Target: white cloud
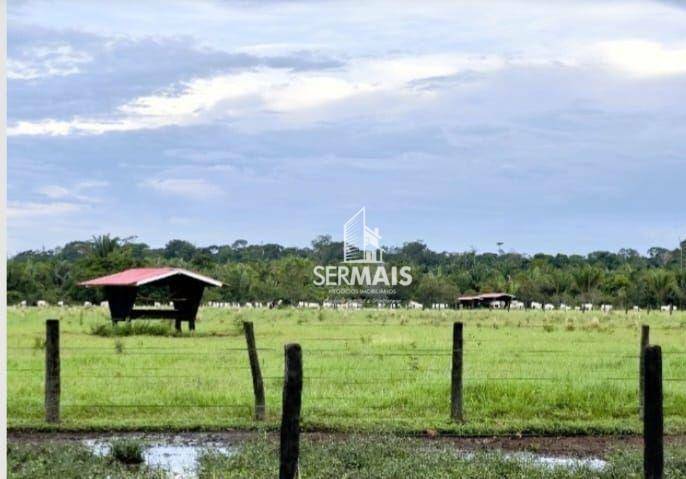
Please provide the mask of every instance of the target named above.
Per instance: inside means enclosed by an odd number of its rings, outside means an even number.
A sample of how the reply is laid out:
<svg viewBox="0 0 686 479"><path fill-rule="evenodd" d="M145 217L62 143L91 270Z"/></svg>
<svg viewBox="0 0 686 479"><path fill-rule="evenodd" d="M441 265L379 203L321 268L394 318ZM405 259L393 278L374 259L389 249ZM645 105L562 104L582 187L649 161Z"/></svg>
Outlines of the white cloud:
<svg viewBox="0 0 686 479"><path fill-rule="evenodd" d="M50 186L41 187L37 189L39 193L52 199L56 199L63 198L71 196L71 192L66 188L60 186L54 185L48 185Z"/></svg>
<svg viewBox="0 0 686 479"><path fill-rule="evenodd" d="M76 183L76 188L80 190L86 189L103 188L109 186L109 182L102 180L87 180Z"/></svg>
<svg viewBox="0 0 686 479"><path fill-rule="evenodd" d="M223 195L223 192L219 187L203 179L186 179L170 178L168 179L152 179L139 183L139 186L149 188L164 194L173 195L193 199L206 199Z"/></svg>
<svg viewBox="0 0 686 479"><path fill-rule="evenodd" d="M110 184L106 181L94 180L85 180L77 183L69 188L59 185L48 185L37 188L36 192L51 199L68 199L75 200L86 203L96 203L100 201L98 198L88 195L81 194L84 190L88 191L97 188L102 188L107 186Z"/></svg>
<svg viewBox="0 0 686 479"><path fill-rule="evenodd" d="M22 219L59 216L75 213L85 209L85 205L75 203L65 202L39 203L40 202L9 202L6 216L10 219Z"/></svg>
<svg viewBox="0 0 686 479"><path fill-rule="evenodd" d="M596 47L603 59L612 66L633 75L644 77L650 77L682 74L686 74L686 46L676 47L667 47L658 42L643 40L619 40L599 43Z"/></svg>
<svg viewBox="0 0 686 479"><path fill-rule="evenodd" d="M23 53L22 58L8 58L7 63L7 78L15 80L32 80L38 78L54 76L66 76L76 74L80 72L79 65L92 61L92 58L84 52L74 50L71 45L64 45L35 47Z"/></svg>
<svg viewBox="0 0 686 479"><path fill-rule="evenodd" d="M79 118L61 121L50 119L38 121L20 121L8 128L8 135L45 135L60 136L74 134L96 134L211 122L217 118L240 119L260 118L269 112L290 115L315 110L362 94L377 93L422 96L426 93L414 90L408 84L413 81L458 73L462 71L477 72L495 71L504 68L508 63L504 58L496 56L453 54L432 54L375 59L364 59L353 61L345 68L328 72L292 71L287 69L265 68L205 78L198 78L161 92L137 98L119 107L112 119Z"/></svg>

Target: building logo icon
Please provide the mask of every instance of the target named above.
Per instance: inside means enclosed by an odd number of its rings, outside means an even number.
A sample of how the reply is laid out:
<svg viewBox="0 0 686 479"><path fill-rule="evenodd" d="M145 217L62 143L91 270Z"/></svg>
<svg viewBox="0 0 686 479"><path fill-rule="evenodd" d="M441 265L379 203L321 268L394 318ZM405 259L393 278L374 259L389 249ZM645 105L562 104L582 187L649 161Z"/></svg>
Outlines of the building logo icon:
<svg viewBox="0 0 686 479"><path fill-rule="evenodd" d="M381 238L378 228L369 228L366 223L366 210L363 206L359 211L352 216L344 225L343 230L343 263L383 263L383 253L379 241Z"/></svg>

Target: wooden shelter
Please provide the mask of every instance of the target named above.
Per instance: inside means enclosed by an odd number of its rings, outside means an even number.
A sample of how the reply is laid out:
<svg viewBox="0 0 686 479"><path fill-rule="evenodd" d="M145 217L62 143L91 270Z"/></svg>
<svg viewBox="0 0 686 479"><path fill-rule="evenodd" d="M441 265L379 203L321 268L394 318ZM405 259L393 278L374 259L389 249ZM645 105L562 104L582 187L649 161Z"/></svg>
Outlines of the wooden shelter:
<svg viewBox="0 0 686 479"><path fill-rule="evenodd" d="M223 284L216 280L184 269L169 267L160 267L156 268L135 268L83 282L78 285L86 287L103 287L109 306L112 323L134 319L164 319L175 320L176 330L181 331L181 322L188 321L190 330L195 330L195 320L205 287L219 287ZM139 292L139 287L146 286L165 288L169 291L169 302L174 307L165 309L140 308L136 309L134 305Z"/></svg>
<svg viewBox="0 0 686 479"><path fill-rule="evenodd" d="M491 303L495 301L500 301L504 303L506 308L509 309L510 303L516 296L506 293L484 293L479 295L469 296L462 296L458 298L458 302L459 306L465 308L486 307L490 307Z"/></svg>

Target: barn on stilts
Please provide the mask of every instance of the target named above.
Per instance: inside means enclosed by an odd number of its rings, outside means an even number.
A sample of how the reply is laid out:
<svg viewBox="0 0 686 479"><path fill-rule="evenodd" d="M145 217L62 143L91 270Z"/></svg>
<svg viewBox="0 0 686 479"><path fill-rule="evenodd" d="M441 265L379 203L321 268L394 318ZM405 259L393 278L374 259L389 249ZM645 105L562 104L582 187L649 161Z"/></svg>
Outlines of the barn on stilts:
<svg viewBox="0 0 686 479"><path fill-rule="evenodd" d="M181 322L188 322L190 330L194 330L197 313L205 287L221 287L222 283L212 278L179 268L167 267L136 268L82 282L78 285L85 287L102 287L110 309L112 323L137 319L166 319L175 321L176 330L181 331ZM153 288L159 288L168 291L168 303L172 308L135 308L135 303L142 286Z"/></svg>

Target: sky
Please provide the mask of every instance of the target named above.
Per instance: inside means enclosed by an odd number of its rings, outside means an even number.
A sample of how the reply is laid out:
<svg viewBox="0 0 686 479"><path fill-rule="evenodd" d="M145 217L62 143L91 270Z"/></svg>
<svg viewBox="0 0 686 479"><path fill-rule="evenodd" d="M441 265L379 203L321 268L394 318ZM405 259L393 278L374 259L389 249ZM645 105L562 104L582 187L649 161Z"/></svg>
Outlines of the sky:
<svg viewBox="0 0 686 479"><path fill-rule="evenodd" d="M345 220L365 205L368 225L379 228L385 246L421 239L432 249L494 251L501 240L506 251L572 253L631 248L644 252L651 246L677 247L679 237L686 237L686 36L686 7L676 1L488 1L418 2L386 1L339 2L123 1L108 2L8 0L8 249L11 254L28 249L50 248L99 234L134 236L156 248L177 237L202 246L236 241L304 246L321 233L340 241Z"/></svg>

